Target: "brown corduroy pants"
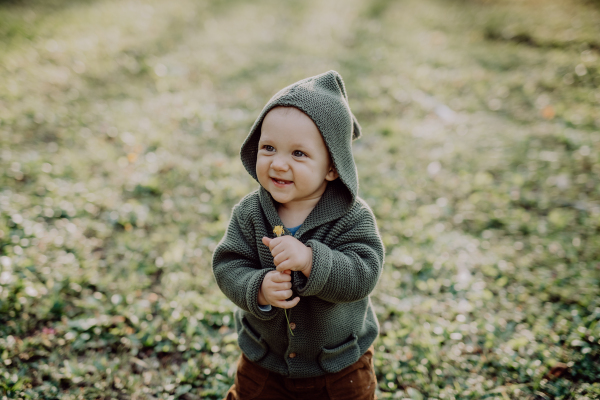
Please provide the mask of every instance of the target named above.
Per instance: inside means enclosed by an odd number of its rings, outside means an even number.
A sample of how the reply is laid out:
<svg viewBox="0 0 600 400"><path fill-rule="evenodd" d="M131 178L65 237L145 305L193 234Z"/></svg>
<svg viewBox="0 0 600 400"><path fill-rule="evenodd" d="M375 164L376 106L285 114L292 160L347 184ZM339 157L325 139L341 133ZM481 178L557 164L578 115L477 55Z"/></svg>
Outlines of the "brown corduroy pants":
<svg viewBox="0 0 600 400"><path fill-rule="evenodd" d="M374 369L373 360L374 347L372 345L357 362L336 373L310 378L287 378L267 370L248 360L243 353L240 357L234 383L227 393L224 400L248 400L252 399L269 400L301 399L318 400L375 400L375 391L377 383Z"/></svg>

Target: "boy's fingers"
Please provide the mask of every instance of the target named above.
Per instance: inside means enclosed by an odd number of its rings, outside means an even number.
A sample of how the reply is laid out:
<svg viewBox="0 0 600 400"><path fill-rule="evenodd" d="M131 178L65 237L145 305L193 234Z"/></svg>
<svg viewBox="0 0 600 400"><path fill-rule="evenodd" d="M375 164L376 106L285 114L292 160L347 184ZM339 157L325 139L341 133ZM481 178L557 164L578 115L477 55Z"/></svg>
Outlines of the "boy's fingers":
<svg viewBox="0 0 600 400"><path fill-rule="evenodd" d="M275 292L279 292L289 290L291 289L291 282L283 282L279 283L273 283L273 285L271 288L271 290ZM288 296L284 298L288 298L292 296L292 293L288 293Z"/></svg>
<svg viewBox="0 0 600 400"><path fill-rule="evenodd" d="M290 271L289 264L291 263L289 259L288 259L276 264L276 270L282 273L287 274L291 274L291 269ZM285 272L288 271L290 272Z"/></svg>
<svg viewBox="0 0 600 400"><path fill-rule="evenodd" d="M272 239L267 237L263 237L262 240L263 244L265 244L268 248L269 246L269 245Z"/></svg>
<svg viewBox="0 0 600 400"><path fill-rule="evenodd" d="M276 243L275 240L278 238L268 238L263 238L263 243L264 243L268 246L271 251ZM266 239L266 244L265 241L265 239Z"/></svg>
<svg viewBox="0 0 600 400"><path fill-rule="evenodd" d="M275 256L274 257L274 264L277 266L288 259L289 259L288 255L282 252L283 253L280 253Z"/></svg>
<svg viewBox="0 0 600 400"><path fill-rule="evenodd" d="M292 286L291 282L283 282L277 284L277 290L279 291L283 291L290 290ZM292 293L287 293L287 297L284 298L288 298L292 296Z"/></svg>
<svg viewBox="0 0 600 400"><path fill-rule="evenodd" d="M272 255L275 256L282 252L286 246L282 246L283 242L282 244L281 238L275 238L270 241L269 245L269 249L270 249Z"/></svg>
<svg viewBox="0 0 600 400"><path fill-rule="evenodd" d="M277 307L287 309L295 307L299 302L300 301L300 297L297 297L292 300L288 301L278 301L276 305Z"/></svg>
<svg viewBox="0 0 600 400"><path fill-rule="evenodd" d="M275 274L279 271L271 271L265 275L264 282L274 282L274 280ZM279 275L278 273L277 275Z"/></svg>
<svg viewBox="0 0 600 400"><path fill-rule="evenodd" d="M286 292L291 292L291 290L275 290L270 294L270 299L274 302L285 302L287 298L288 298L293 295L291 294L293 293L288 293Z"/></svg>
<svg viewBox="0 0 600 400"><path fill-rule="evenodd" d="M284 237L277 237L270 240L269 245L270 250L273 251L278 245L282 243Z"/></svg>
<svg viewBox="0 0 600 400"><path fill-rule="evenodd" d="M277 294L282 302L289 298L293 296L293 293L291 289L285 289L283 290L279 290L278 289Z"/></svg>
<svg viewBox="0 0 600 400"><path fill-rule="evenodd" d="M286 274L278 271L274 271L274 272L278 272L277 274L273 274L273 279L272 277L273 282L287 282L291 281L291 277L290 274Z"/></svg>

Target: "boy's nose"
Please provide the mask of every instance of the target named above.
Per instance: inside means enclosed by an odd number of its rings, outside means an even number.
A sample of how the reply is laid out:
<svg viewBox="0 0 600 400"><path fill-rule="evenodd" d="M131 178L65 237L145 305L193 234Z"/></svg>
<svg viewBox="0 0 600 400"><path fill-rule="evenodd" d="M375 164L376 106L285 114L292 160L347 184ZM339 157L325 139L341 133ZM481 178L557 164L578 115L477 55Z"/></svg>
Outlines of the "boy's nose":
<svg viewBox="0 0 600 400"><path fill-rule="evenodd" d="M272 162L271 164L271 168L278 171L286 171L290 168L289 167L288 163L281 157L275 157Z"/></svg>

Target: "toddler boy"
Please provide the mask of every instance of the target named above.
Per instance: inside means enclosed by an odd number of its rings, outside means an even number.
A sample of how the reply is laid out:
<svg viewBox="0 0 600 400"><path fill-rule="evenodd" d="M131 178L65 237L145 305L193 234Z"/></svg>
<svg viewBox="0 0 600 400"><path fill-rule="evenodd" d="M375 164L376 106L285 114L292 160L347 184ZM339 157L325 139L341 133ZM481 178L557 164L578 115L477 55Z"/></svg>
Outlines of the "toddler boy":
<svg viewBox="0 0 600 400"><path fill-rule="evenodd" d="M227 399L374 399L376 383L372 360L373 347L379 328L369 297L381 273L384 251L373 214L368 205L357 196L358 179L351 148L352 139L360 137L360 127L350 110L343 80L336 71L329 72L299 81L281 90L266 105L252 127L241 149L241 159L248 173L260 183L260 188L245 197L234 207L226 233L214 252L213 271L220 289L236 304L235 321L241 353L234 384L227 394ZM273 230L284 225L286 234L274 238Z"/></svg>

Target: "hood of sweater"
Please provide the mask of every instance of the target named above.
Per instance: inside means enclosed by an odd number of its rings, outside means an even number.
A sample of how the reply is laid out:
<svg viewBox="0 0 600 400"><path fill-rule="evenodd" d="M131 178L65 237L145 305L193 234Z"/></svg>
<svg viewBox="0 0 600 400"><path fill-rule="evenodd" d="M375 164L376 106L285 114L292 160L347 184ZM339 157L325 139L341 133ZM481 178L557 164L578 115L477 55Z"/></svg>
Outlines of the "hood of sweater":
<svg viewBox="0 0 600 400"><path fill-rule="evenodd" d="M349 209L356 199L358 191L358 175L351 148L352 140L361 136L361 128L350 109L344 83L341 76L335 71L328 72L301 80L283 89L274 95L259 114L241 148L240 156L243 164L250 175L257 181L256 164L262 122L269 111L277 106L294 107L304 112L315 123L321 134L328 149L335 167L340 178L328 183L326 192L312 214L322 214L311 216L310 220L316 218L322 222L322 218L329 219L338 217ZM274 201L261 185L261 202L266 201L268 196L272 205ZM332 212L331 201L338 204L334 204L340 212ZM328 203L329 207L323 207L320 203Z"/></svg>

